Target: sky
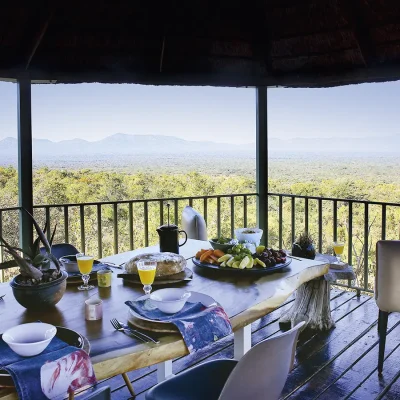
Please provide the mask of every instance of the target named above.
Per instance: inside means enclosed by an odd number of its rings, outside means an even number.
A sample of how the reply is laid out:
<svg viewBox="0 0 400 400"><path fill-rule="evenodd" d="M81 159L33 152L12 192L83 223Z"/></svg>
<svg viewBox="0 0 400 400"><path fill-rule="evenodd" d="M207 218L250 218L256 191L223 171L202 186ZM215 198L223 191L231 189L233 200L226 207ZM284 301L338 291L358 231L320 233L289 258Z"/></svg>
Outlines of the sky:
<svg viewBox="0 0 400 400"><path fill-rule="evenodd" d="M50 85L32 85L32 115L33 137L59 141L65 139L81 138L91 141L98 140L116 133L173 135L188 140L207 140L230 143L248 143L255 142L256 117L255 88L169 87L126 85L83 84L75 85ZM268 122L269 136L284 139L299 137L350 137L391 136L398 135L400 117L398 110L400 95L400 82L356 85L324 89L300 89L274 88L268 89ZM17 85L9 82L0 82L0 139L17 134Z"/></svg>

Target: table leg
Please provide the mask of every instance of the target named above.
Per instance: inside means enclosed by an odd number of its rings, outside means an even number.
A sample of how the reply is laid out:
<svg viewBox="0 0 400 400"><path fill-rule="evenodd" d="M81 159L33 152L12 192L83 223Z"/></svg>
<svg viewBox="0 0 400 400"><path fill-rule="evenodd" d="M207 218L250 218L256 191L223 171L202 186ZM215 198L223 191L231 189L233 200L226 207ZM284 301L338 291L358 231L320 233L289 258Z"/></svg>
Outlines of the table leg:
<svg viewBox="0 0 400 400"><path fill-rule="evenodd" d="M290 323L292 328L301 321L305 321L308 328L322 330L328 330L335 326L335 324L331 316L330 303L330 284L324 278L320 279L317 279L307 282L299 287L296 293L296 298L291 308L287 311L283 313L279 321L281 324Z"/></svg>
<svg viewBox="0 0 400 400"><path fill-rule="evenodd" d="M157 382L161 382L166 380L174 376L172 372L172 360L168 360L157 364Z"/></svg>
<svg viewBox="0 0 400 400"><path fill-rule="evenodd" d="M133 398L136 396L134 390L134 389L127 374L125 373L123 373L122 376L128 389L130 393Z"/></svg>
<svg viewBox="0 0 400 400"><path fill-rule="evenodd" d="M236 360L240 360L246 352L248 352L251 348L251 324L249 324L242 328L241 328L235 332L234 333L234 359Z"/></svg>

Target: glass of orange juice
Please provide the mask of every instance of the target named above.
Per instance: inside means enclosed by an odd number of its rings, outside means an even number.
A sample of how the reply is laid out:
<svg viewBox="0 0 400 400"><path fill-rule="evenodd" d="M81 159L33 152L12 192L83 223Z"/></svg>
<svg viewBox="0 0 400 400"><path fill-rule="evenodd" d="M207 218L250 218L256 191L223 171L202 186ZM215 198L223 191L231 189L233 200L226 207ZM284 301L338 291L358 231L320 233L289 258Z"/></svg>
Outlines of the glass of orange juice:
<svg viewBox="0 0 400 400"><path fill-rule="evenodd" d="M93 266L94 258L93 256L87 255L83 253L79 253L75 255L77 256L76 257L79 270L82 275L82 279L84 283L84 284L78 287L78 290L90 290L94 288L94 286L92 285L88 285L88 283Z"/></svg>
<svg viewBox="0 0 400 400"><path fill-rule="evenodd" d="M333 243L333 247L337 260L337 264L343 264L343 262L341 260L341 255L343 254L344 248L344 242L338 241L337 241Z"/></svg>
<svg viewBox="0 0 400 400"><path fill-rule="evenodd" d="M154 281L156 272L157 262L153 261L139 261L137 264L138 273L140 278L140 280L143 285L143 289L146 295L150 295L152 288L151 284L152 285Z"/></svg>

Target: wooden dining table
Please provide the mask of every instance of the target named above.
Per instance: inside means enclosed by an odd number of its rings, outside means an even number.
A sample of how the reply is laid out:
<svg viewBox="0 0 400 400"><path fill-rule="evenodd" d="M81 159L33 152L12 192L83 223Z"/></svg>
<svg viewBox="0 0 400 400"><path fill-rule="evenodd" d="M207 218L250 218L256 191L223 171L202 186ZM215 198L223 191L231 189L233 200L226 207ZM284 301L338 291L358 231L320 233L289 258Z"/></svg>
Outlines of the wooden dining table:
<svg viewBox="0 0 400 400"><path fill-rule="evenodd" d="M180 335L171 333L155 334L160 340L159 344L143 343L114 330L110 322L111 318L128 321L128 307L123 303L128 300L132 300L144 294L141 285L126 282L117 276L119 269L113 269L112 284L110 288L99 288L86 292L77 290L77 285L69 285L62 299L53 309L40 311L30 311L19 305L14 298L9 284L0 284L0 295L6 294L4 300L0 302L0 333L16 325L38 320L74 330L87 338L90 343L90 355L98 381L134 370L157 364L157 377L160 382L172 374L172 359L188 354L188 350ZM184 287L188 290L205 293L211 296L223 306L230 319L234 333L234 357L239 360L251 347L251 323L264 316L283 304L287 298L306 282L322 276L328 272L329 265L318 261L302 259L298 260L293 259L288 267L278 272L264 275L229 271L208 270L195 266L191 259L199 249L211 247L208 242L189 239L185 245L180 248L180 254L187 259L187 265L193 272L193 280L171 285L175 287ZM86 321L84 309L85 300L92 296L103 299L103 319L96 321ZM119 265L139 254L159 251L158 245L104 257L101 261ZM9 389L0 389L0 400L16 399L16 394Z"/></svg>

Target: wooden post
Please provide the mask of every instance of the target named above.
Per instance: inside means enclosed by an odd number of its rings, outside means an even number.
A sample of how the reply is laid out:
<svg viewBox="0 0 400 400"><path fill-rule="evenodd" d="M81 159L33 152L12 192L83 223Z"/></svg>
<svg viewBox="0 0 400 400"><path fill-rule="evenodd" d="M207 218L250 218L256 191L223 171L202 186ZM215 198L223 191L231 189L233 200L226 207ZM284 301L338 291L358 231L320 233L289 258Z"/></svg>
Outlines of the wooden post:
<svg viewBox="0 0 400 400"><path fill-rule="evenodd" d="M256 116L257 120L256 127L256 183L258 196L257 203L257 221L258 227L264 230L264 233L262 241L264 244L268 244L268 133L267 104L267 87L258 87L256 91Z"/></svg>
<svg viewBox="0 0 400 400"><path fill-rule="evenodd" d="M18 170L19 206L33 214L33 198L32 175L32 135L31 112L31 82L29 78L18 79ZM22 249L27 250L32 242L33 233L32 226L32 222L29 216L21 208L19 216L19 231L20 245Z"/></svg>

